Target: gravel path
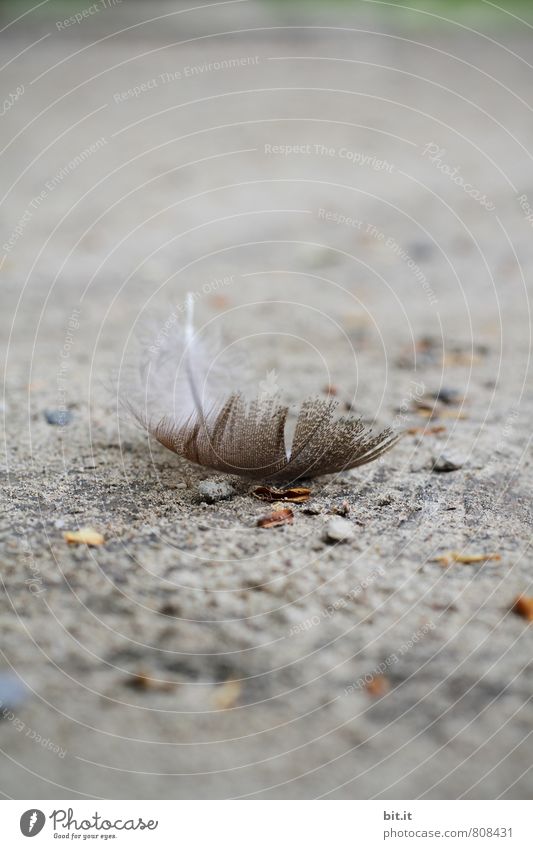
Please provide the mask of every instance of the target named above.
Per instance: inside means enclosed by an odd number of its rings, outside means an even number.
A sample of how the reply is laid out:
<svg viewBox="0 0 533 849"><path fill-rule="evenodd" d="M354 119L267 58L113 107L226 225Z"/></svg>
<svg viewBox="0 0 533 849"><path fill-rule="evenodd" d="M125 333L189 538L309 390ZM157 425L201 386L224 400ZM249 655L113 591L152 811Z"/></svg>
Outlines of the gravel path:
<svg viewBox="0 0 533 849"><path fill-rule="evenodd" d="M2 448L0 741L3 795L19 798L280 798L524 798L532 795L532 627L511 609L518 594L530 594L532 497L529 291L533 269L531 146L533 44L529 30L494 12L489 26L398 20L364 2L336 12L247 2L188 12L180 5L124 3L67 24L58 9L45 6L1 32L3 91L12 95L2 113L1 347L5 370L5 443ZM250 485L230 478L234 493L209 503L210 482L225 478L182 462L117 416L111 377L133 353L135 331L147 315L180 313L187 290L196 294L199 321L215 323L263 389L279 388L290 403L328 388L367 420L411 431L382 462L313 482L310 502L293 506L294 523L266 530L255 526L269 506L250 496ZM62 534L89 526L104 536L102 546L67 545ZM450 552L494 558L468 563L440 559ZM27 684L26 694L9 677L10 667Z"/></svg>

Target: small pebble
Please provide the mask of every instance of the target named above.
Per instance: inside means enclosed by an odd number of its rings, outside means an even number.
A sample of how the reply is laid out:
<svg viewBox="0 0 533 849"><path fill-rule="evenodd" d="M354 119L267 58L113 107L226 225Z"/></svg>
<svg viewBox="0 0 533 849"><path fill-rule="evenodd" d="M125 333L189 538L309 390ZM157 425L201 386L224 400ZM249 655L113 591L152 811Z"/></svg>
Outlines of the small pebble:
<svg viewBox="0 0 533 849"><path fill-rule="evenodd" d="M236 491L230 483L223 481L219 481L212 479L202 480L198 485L198 492L202 500L212 504L218 501L229 499L235 495Z"/></svg>
<svg viewBox="0 0 533 849"><path fill-rule="evenodd" d="M25 702L29 695L29 691L20 679L15 674L8 672L2 672L0 675L0 719L4 716L4 711L13 710L17 708Z"/></svg>
<svg viewBox="0 0 533 849"><path fill-rule="evenodd" d="M413 259L418 260L425 260L431 257L435 251L435 246L430 242L420 241L411 243L408 247L408 251Z"/></svg>
<svg viewBox="0 0 533 849"><path fill-rule="evenodd" d="M73 418L72 412L68 410L60 410L58 409L54 410L48 409L43 412L48 424L56 426L64 426L70 423Z"/></svg>
<svg viewBox="0 0 533 849"><path fill-rule="evenodd" d="M323 537L326 542L345 542L353 539L355 535L352 524L346 519L339 516L336 516L328 521L325 528Z"/></svg>
<svg viewBox="0 0 533 849"><path fill-rule="evenodd" d="M444 387L433 393L433 397L437 400L446 405L453 405L461 403L463 397L459 391L450 387Z"/></svg>
<svg viewBox="0 0 533 849"><path fill-rule="evenodd" d="M466 456L457 454L453 454L446 452L444 452L434 458L433 463L433 471L438 472L449 472L461 469L465 464L467 460Z"/></svg>

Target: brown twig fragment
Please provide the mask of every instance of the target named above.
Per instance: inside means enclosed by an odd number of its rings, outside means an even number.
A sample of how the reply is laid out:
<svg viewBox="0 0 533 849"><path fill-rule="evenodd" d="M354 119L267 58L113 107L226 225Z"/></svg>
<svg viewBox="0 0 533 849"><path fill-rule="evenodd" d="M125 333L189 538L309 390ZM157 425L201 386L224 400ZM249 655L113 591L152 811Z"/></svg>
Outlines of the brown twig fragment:
<svg viewBox="0 0 533 849"><path fill-rule="evenodd" d="M482 563L488 561L497 561L501 560L501 556L497 553L477 554L463 554L459 552L453 551L434 558L432 562L436 562L445 567L451 565L452 563L469 564Z"/></svg>

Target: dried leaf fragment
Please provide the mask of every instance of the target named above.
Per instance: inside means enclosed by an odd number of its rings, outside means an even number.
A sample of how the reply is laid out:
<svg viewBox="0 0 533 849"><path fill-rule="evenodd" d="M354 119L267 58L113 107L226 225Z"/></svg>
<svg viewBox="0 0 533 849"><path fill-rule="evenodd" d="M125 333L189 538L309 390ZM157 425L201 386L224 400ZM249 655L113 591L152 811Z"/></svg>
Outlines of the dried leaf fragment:
<svg viewBox="0 0 533 849"><path fill-rule="evenodd" d="M417 407L416 412L418 416L431 420L438 419L465 420L469 419L467 413L448 409L441 409L435 408L431 409L423 407Z"/></svg>
<svg viewBox="0 0 533 849"><path fill-rule="evenodd" d="M271 502L280 501L280 502L303 503L309 500L311 493L311 489L307 487L292 487L281 489L265 485L254 488L250 493L260 500Z"/></svg>
<svg viewBox="0 0 533 849"><path fill-rule="evenodd" d="M65 541L69 544L84 544L91 547L95 547L103 545L105 541L103 535L92 528L86 527L76 531L68 531L63 534Z"/></svg>
<svg viewBox="0 0 533 849"><path fill-rule="evenodd" d="M434 558L433 562L437 562L443 566L448 566L453 563L468 564L482 563L488 561L497 561L501 560L501 556L497 553L477 554L462 554L459 552L452 551Z"/></svg>
<svg viewBox="0 0 533 849"><path fill-rule="evenodd" d="M234 707L241 693L241 684L237 681L230 679L218 687L214 699L215 706L220 710L226 710Z"/></svg>
<svg viewBox="0 0 533 849"><path fill-rule="evenodd" d="M429 400L421 398L423 399L415 399L412 401L412 405L415 410L424 414L427 412L431 413L435 412L436 408L436 404L434 399Z"/></svg>
<svg viewBox="0 0 533 849"><path fill-rule="evenodd" d="M388 692L390 688L390 681L383 675L379 675L372 678L372 680L366 684L365 689L373 698L380 698Z"/></svg>
<svg viewBox="0 0 533 849"><path fill-rule="evenodd" d="M224 310L228 308L230 304L230 299L226 295L222 294L215 294L211 296L210 301L213 307L219 310Z"/></svg>
<svg viewBox="0 0 533 849"><path fill-rule="evenodd" d="M481 358L478 354L460 351L448 353L442 358L442 366L471 366L481 362Z"/></svg>
<svg viewBox="0 0 533 849"><path fill-rule="evenodd" d="M533 596L529 596L519 595L515 601L513 607L514 612L531 622L533 622Z"/></svg>
<svg viewBox="0 0 533 849"><path fill-rule="evenodd" d="M293 511L288 508L284 508L275 511L268 515L259 518L257 522L257 526L263 528L271 528L286 524L292 524L294 516Z"/></svg>
<svg viewBox="0 0 533 849"><path fill-rule="evenodd" d="M426 427L421 426L419 427L414 427L408 428L406 432L410 435L431 435L438 434L442 433L446 431L446 427L443 425L434 425L436 426Z"/></svg>
<svg viewBox="0 0 533 849"><path fill-rule="evenodd" d="M454 420L467 420L469 417L467 413L463 412L459 412L452 410L442 410L439 414L439 418L442 418Z"/></svg>

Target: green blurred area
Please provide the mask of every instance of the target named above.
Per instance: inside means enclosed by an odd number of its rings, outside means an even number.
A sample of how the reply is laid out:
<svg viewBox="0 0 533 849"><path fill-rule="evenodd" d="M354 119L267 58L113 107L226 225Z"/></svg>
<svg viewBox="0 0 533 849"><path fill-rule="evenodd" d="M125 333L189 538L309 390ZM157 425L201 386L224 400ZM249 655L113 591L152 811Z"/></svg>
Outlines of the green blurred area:
<svg viewBox="0 0 533 849"><path fill-rule="evenodd" d="M479 0L258 0L263 4L269 6L277 6L281 8L289 6L302 6L323 7L346 6L354 9L367 7L394 7L399 10L408 11L412 9L432 11L436 8L454 10L468 9L489 14L499 10L504 12L514 8L533 11L533 0ZM90 5L94 0L34 0L0 0L0 5L4 7L9 6L20 11L42 8L59 9L57 8L82 9ZM168 5L178 8L182 6L192 7L196 4L202 6L201 0L194 0L190 3L183 0L168 0ZM150 0L121 0L128 5L145 6L148 10L155 4Z"/></svg>
<svg viewBox="0 0 533 849"><path fill-rule="evenodd" d="M315 13L330 10L339 12L345 9L352 14L357 12L385 19L423 26L438 25L440 15L444 20L447 16L456 21L467 21L471 25L478 23L509 26L533 26L533 0L250 0L271 9L279 10L280 15L306 9ZM0 10L3 20L23 16L28 23L33 17L41 19L80 11L93 4L96 0L0 0ZM156 5L160 9L166 0L122 0L123 6L151 13ZM205 5L205 0L168 0L169 8L188 8ZM231 4L228 9L231 15Z"/></svg>
<svg viewBox="0 0 533 849"><path fill-rule="evenodd" d="M264 4L281 7L293 6L326 7L350 7L354 9L366 9L371 8L377 11L381 9L383 15L392 12L403 14L409 14L415 12L423 12L443 14L447 12L482 16L492 18L496 15L501 17L507 13L533 13L533 0L489 0L263 0Z"/></svg>

